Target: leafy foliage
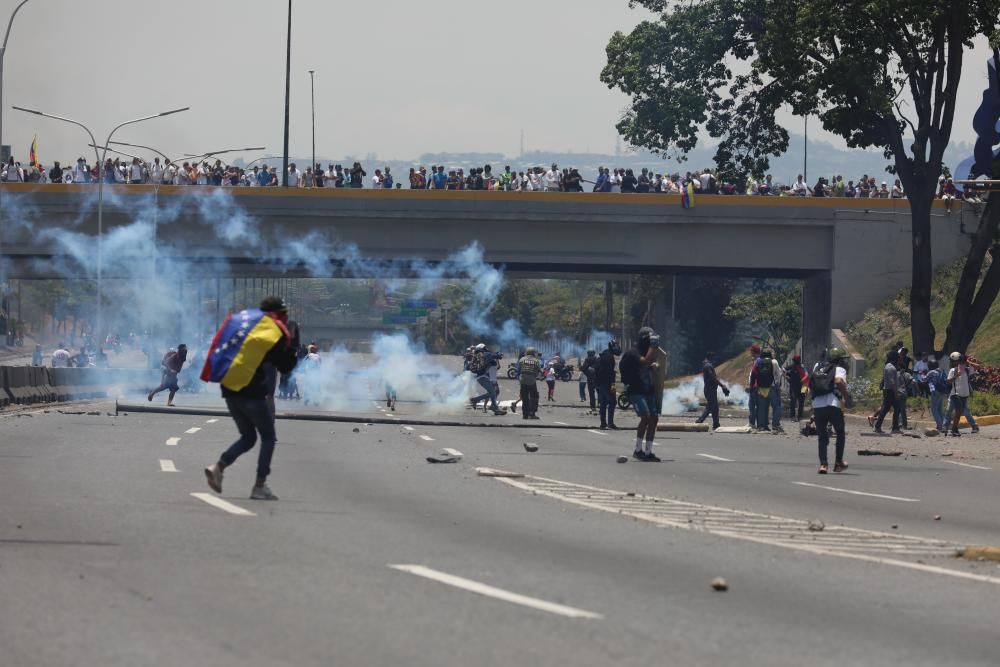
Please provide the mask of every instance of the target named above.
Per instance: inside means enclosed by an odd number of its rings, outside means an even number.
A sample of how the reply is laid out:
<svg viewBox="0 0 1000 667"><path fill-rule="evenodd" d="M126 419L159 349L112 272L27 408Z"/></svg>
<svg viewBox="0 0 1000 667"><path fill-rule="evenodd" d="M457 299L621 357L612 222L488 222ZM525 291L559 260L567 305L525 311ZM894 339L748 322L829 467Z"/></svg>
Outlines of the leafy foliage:
<svg viewBox="0 0 1000 667"><path fill-rule="evenodd" d="M776 359L783 361L794 346L801 334L802 326L802 285L797 283L790 286L773 287L733 296L723 315L730 320L745 320L750 323L758 339L773 350Z"/></svg>

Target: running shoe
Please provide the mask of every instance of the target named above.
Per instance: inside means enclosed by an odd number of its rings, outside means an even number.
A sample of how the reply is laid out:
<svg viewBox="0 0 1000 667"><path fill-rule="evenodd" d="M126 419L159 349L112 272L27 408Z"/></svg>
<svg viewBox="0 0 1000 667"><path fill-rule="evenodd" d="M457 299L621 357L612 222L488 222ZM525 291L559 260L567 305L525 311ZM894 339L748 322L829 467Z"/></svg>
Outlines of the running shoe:
<svg viewBox="0 0 1000 667"><path fill-rule="evenodd" d="M222 492L223 470L217 462L205 468L204 471L208 485L214 491L221 494Z"/></svg>
<svg viewBox="0 0 1000 667"><path fill-rule="evenodd" d="M839 473L843 472L848 469L848 464L842 461L835 463L834 470L835 473Z"/></svg>
<svg viewBox="0 0 1000 667"><path fill-rule="evenodd" d="M637 460L644 461L646 457L645 453L641 450L633 450L632 458Z"/></svg>
<svg viewBox="0 0 1000 667"><path fill-rule="evenodd" d="M828 474L828 465L826 464L821 464L818 470L818 474L824 474L822 475Z"/></svg>
<svg viewBox="0 0 1000 667"><path fill-rule="evenodd" d="M654 452L650 452L644 455L642 460L645 462L661 462L661 460Z"/></svg>
<svg viewBox="0 0 1000 667"><path fill-rule="evenodd" d="M261 485L254 485L250 498L256 500L278 500L277 496L273 494L266 483Z"/></svg>

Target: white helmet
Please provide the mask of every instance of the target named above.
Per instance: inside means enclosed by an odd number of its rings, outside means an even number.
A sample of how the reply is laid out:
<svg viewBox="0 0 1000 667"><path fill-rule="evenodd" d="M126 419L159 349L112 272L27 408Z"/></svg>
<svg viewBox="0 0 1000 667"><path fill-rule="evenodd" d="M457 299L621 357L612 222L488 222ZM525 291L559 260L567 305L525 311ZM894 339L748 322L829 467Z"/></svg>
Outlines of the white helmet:
<svg viewBox="0 0 1000 667"><path fill-rule="evenodd" d="M484 350L486 349L486 345L484 343L480 343L476 345L475 349L478 350Z"/></svg>
<svg viewBox="0 0 1000 667"><path fill-rule="evenodd" d="M950 354L950 359L951 361L956 362L960 361L962 356L960 352L955 351Z"/></svg>

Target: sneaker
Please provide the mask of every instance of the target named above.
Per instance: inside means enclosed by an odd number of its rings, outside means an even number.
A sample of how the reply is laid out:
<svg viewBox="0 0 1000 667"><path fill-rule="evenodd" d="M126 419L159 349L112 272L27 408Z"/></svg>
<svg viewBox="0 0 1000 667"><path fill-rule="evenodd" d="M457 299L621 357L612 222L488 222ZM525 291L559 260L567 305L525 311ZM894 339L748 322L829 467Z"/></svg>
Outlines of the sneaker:
<svg viewBox="0 0 1000 667"><path fill-rule="evenodd" d="M610 424L608 424L607 428L610 430L619 430L619 427L616 425L612 423Z"/></svg>
<svg viewBox="0 0 1000 667"><path fill-rule="evenodd" d="M216 463L209 466L204 469L206 480L210 488L217 493L222 493L223 469Z"/></svg>
<svg viewBox="0 0 1000 667"><path fill-rule="evenodd" d="M874 427L875 419L876 418L872 416L868 416L868 422L870 426L870 427Z"/></svg>
<svg viewBox="0 0 1000 667"><path fill-rule="evenodd" d="M845 462L841 461L836 463L834 467L834 473L840 473L846 470L849 466Z"/></svg>
<svg viewBox="0 0 1000 667"><path fill-rule="evenodd" d="M632 458L637 460L644 461L646 457L645 453L641 450L633 450Z"/></svg>
<svg viewBox="0 0 1000 667"><path fill-rule="evenodd" d="M518 413L517 412L517 408L516 404L512 403L510 407L510 411L514 414Z"/></svg>
<svg viewBox="0 0 1000 667"><path fill-rule="evenodd" d="M166 405L169 407L175 407L175 404L172 402L168 402Z"/></svg>
<svg viewBox="0 0 1000 667"><path fill-rule="evenodd" d="M974 426L973 428L972 426L971 433L975 434L978 433L979 433L980 430L978 426Z"/></svg>
<svg viewBox="0 0 1000 667"><path fill-rule="evenodd" d="M608 426L606 424L602 424L599 426L599 430L608 430Z"/></svg>
<svg viewBox="0 0 1000 667"><path fill-rule="evenodd" d="M873 429L873 433L879 434L883 434L885 433L882 429L878 428Z"/></svg>
<svg viewBox="0 0 1000 667"><path fill-rule="evenodd" d="M534 420L538 420L541 418L536 415L532 415L531 414L530 419Z"/></svg>
<svg viewBox="0 0 1000 667"><path fill-rule="evenodd" d="M642 460L645 462L661 462L661 460L655 453L651 452L644 455Z"/></svg>
<svg viewBox="0 0 1000 667"><path fill-rule="evenodd" d="M898 435L902 434L902 430L900 429L893 429L889 432L893 435Z"/></svg>
<svg viewBox="0 0 1000 667"><path fill-rule="evenodd" d="M150 402L152 402L154 395L151 391L147 396L147 400Z"/></svg>
<svg viewBox="0 0 1000 667"><path fill-rule="evenodd" d="M821 464L818 469L818 474L824 474L822 475L828 474L828 465L826 464Z"/></svg>
<svg viewBox="0 0 1000 667"><path fill-rule="evenodd" d="M957 430L953 430L948 434L952 437L959 437L962 435Z"/></svg>
<svg viewBox="0 0 1000 667"><path fill-rule="evenodd" d="M255 485L251 493L250 499L259 500L278 500L278 496L274 495L266 484L258 485Z"/></svg>

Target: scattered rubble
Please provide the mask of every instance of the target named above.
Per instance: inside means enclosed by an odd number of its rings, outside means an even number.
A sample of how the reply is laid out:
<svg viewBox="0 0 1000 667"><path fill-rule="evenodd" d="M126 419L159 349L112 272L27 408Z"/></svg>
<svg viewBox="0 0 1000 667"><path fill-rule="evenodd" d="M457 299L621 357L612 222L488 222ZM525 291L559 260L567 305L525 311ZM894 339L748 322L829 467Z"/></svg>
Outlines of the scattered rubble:
<svg viewBox="0 0 1000 667"><path fill-rule="evenodd" d="M822 532L825 528L825 523L819 520L811 520L808 525L808 530L815 532Z"/></svg>
<svg viewBox="0 0 1000 667"><path fill-rule="evenodd" d="M539 450L538 444L525 442L523 445L526 452L533 453Z"/></svg>
<svg viewBox="0 0 1000 667"><path fill-rule="evenodd" d="M719 592L723 592L728 591L728 583L723 577L717 577L712 580L711 585L714 590Z"/></svg>
<svg viewBox="0 0 1000 667"><path fill-rule="evenodd" d="M425 459L430 463L457 463L462 459L463 453L457 450L449 448L443 448L437 456L430 456Z"/></svg>
<svg viewBox="0 0 1000 667"><path fill-rule="evenodd" d="M618 456L616 460L618 464L623 464L628 463L629 460L627 456L621 455L622 456Z"/></svg>

